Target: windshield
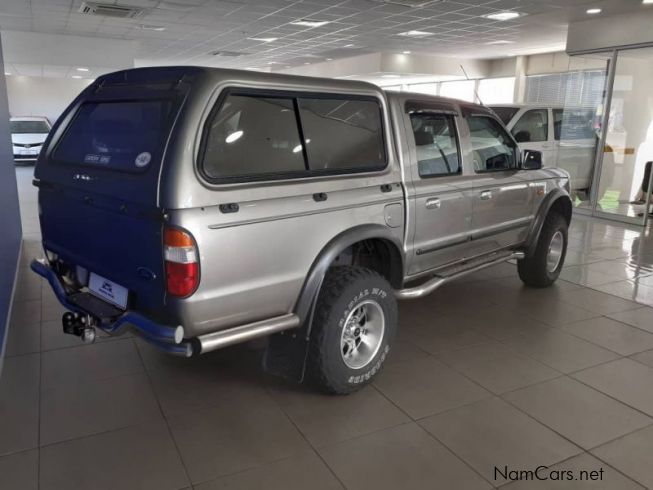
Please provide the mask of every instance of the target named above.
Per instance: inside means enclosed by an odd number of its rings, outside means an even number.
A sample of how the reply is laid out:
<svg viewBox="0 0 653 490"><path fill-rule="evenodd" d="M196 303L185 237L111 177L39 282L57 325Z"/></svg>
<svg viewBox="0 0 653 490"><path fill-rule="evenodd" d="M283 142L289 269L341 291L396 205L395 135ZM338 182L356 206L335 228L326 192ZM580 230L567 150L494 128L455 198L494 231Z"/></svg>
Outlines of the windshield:
<svg viewBox="0 0 653 490"><path fill-rule="evenodd" d="M10 130L11 134L47 134L50 129L48 125L45 121L10 121Z"/></svg>
<svg viewBox="0 0 653 490"><path fill-rule="evenodd" d="M500 119L506 126L517 112L518 112L519 108L513 107L490 107Z"/></svg>
<svg viewBox="0 0 653 490"><path fill-rule="evenodd" d="M174 114L173 110L176 105L173 100L132 100L128 101L88 102L82 105L55 150L54 159L62 162L91 165L126 171L143 171L149 167L151 161L159 161L171 127Z"/></svg>

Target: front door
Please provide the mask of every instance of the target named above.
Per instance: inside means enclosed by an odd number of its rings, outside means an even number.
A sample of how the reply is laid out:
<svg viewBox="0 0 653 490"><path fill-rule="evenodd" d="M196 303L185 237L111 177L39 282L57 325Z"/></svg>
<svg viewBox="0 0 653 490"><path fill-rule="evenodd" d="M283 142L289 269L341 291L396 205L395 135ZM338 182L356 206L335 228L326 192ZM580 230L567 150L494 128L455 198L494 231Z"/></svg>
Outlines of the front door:
<svg viewBox="0 0 653 490"><path fill-rule="evenodd" d="M484 114L471 114L466 118L470 134L470 152L475 173L473 185L472 214L472 241L476 243L478 251L487 252L522 242L526 236L533 213L535 188L530 184L528 173L519 169L519 148L497 119Z"/></svg>
<svg viewBox="0 0 653 490"><path fill-rule="evenodd" d="M556 163L555 156L555 146L553 140L553 131L551 130L549 109L545 108L526 109L512 127L511 132L516 141L519 143L520 149L536 150L542 152L542 158L543 166L553 167Z"/></svg>
<svg viewBox="0 0 653 490"><path fill-rule="evenodd" d="M410 108L405 115L406 133L410 157L410 172L413 182L408 194L414 207L414 231L412 251L408 274L415 274L438 267L454 260L459 260L470 240L472 179L462 175L462 161L456 123L457 118L454 110L446 111L431 110L411 103Z"/></svg>

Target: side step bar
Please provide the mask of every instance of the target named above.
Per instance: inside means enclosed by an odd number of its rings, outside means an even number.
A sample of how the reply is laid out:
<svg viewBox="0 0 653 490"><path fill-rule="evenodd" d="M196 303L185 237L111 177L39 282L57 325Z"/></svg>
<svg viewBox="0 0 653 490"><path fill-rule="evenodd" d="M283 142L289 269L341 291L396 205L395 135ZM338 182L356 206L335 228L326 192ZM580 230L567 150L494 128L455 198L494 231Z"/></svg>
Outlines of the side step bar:
<svg viewBox="0 0 653 490"><path fill-rule="evenodd" d="M398 290L395 290L395 296L399 299L414 299L422 297L429 294L446 283L450 281L511 259L524 259L525 253L521 251L505 251L486 257L472 261L462 265L458 265L442 271L431 279L415 287Z"/></svg>
<svg viewBox="0 0 653 490"><path fill-rule="evenodd" d="M219 349L228 346L271 334L298 327L300 324L300 320L298 316L294 314L287 314L281 316L228 329L211 333L197 337L200 347L200 353L204 353Z"/></svg>

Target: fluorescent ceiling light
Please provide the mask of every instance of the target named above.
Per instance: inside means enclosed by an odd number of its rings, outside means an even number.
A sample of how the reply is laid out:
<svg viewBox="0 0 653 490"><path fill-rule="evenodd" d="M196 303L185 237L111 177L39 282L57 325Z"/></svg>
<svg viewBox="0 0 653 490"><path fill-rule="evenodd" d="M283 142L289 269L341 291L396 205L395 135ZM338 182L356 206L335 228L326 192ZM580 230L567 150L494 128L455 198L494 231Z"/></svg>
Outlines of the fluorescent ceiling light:
<svg viewBox="0 0 653 490"><path fill-rule="evenodd" d="M380 77L382 78L399 78L400 76L401 75L391 74L385 74Z"/></svg>
<svg viewBox="0 0 653 490"><path fill-rule="evenodd" d="M642 3L645 4L653 4L653 0L643 0Z"/></svg>
<svg viewBox="0 0 653 490"><path fill-rule="evenodd" d="M514 41L504 40L495 40L497 41L492 41L485 43L488 45L497 45L514 44Z"/></svg>
<svg viewBox="0 0 653 490"><path fill-rule="evenodd" d="M507 11L499 12L492 14L485 15L484 17L489 19L501 21L505 21L517 18L521 16L521 14L517 12Z"/></svg>
<svg viewBox="0 0 653 490"><path fill-rule="evenodd" d="M347 48L352 48L356 46L353 44L348 44L342 47Z"/></svg>
<svg viewBox="0 0 653 490"><path fill-rule="evenodd" d="M167 28L164 28L166 27L159 25L141 24L137 26L139 27L138 28L145 30L159 31L163 31Z"/></svg>
<svg viewBox="0 0 653 490"><path fill-rule="evenodd" d="M329 23L329 21L323 21L307 19L299 19L299 20L291 22L289 23L293 25L294 25L310 27L314 28L315 27L319 27L325 25Z"/></svg>
<svg viewBox="0 0 653 490"><path fill-rule="evenodd" d="M252 38L247 38L250 40L263 42L267 43L275 41L279 38L275 37L264 37L260 38L256 37L250 37Z"/></svg>
<svg viewBox="0 0 653 490"><path fill-rule="evenodd" d="M407 55L412 53L410 52L412 51L407 50L405 51L404 51L401 53Z"/></svg>
<svg viewBox="0 0 653 490"><path fill-rule="evenodd" d="M331 61L334 59L332 58L326 58L326 61Z"/></svg>
<svg viewBox="0 0 653 490"><path fill-rule="evenodd" d="M4 72L5 76L11 76L11 73L9 72Z"/></svg>
<svg viewBox="0 0 653 490"><path fill-rule="evenodd" d="M89 70L88 68L84 67L77 67L76 70L82 72L88 72Z"/></svg>
<svg viewBox="0 0 653 490"><path fill-rule="evenodd" d="M410 37L427 37L433 35L434 35L434 33L423 31L415 30L411 30L409 31L403 32L398 34L399 36Z"/></svg>
<svg viewBox="0 0 653 490"><path fill-rule="evenodd" d="M598 8L591 8L586 11L587 14L598 14L602 12L602 9Z"/></svg>
<svg viewBox="0 0 653 490"><path fill-rule="evenodd" d="M79 75L74 75L70 78L76 79L80 79L83 77Z"/></svg>

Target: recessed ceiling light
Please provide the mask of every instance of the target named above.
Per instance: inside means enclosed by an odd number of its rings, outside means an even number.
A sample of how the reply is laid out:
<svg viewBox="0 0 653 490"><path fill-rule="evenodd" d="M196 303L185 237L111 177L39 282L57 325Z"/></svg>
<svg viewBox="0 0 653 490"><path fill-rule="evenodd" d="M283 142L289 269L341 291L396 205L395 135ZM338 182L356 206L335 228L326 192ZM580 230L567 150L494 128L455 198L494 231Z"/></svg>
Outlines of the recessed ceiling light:
<svg viewBox="0 0 653 490"><path fill-rule="evenodd" d="M410 52L412 51L407 50L405 51L404 51L401 53L407 55L412 53Z"/></svg>
<svg viewBox="0 0 653 490"><path fill-rule="evenodd" d="M309 65L311 63L307 62L302 63L305 65Z"/></svg>
<svg viewBox="0 0 653 490"><path fill-rule="evenodd" d="M260 37L262 38L256 37L247 38L250 40L268 43L271 42L275 41L279 38L275 37Z"/></svg>
<svg viewBox="0 0 653 490"><path fill-rule="evenodd" d="M88 68L84 67L77 67L76 70L82 72L88 72L89 70Z"/></svg>
<svg viewBox="0 0 653 490"><path fill-rule="evenodd" d="M409 31L403 32L398 34L399 36L410 37L427 37L435 34L434 33L430 32L415 30L411 30Z"/></svg>
<svg viewBox="0 0 653 490"><path fill-rule="evenodd" d="M326 58L326 61L331 61L334 59L330 58Z"/></svg>
<svg viewBox="0 0 653 490"><path fill-rule="evenodd" d="M602 9L598 8L591 8L586 11L587 14L598 14L602 12Z"/></svg>
<svg viewBox="0 0 653 490"><path fill-rule="evenodd" d="M139 24L137 27L144 30L160 31L164 31L166 29L164 26L158 25L143 24Z"/></svg>
<svg viewBox="0 0 653 490"><path fill-rule="evenodd" d="M5 76L11 76L11 73L9 72L4 72Z"/></svg>
<svg viewBox="0 0 653 490"><path fill-rule="evenodd" d="M501 21L505 21L517 18L521 16L521 14L517 12L509 11L504 11L486 15L484 17L489 19Z"/></svg>
<svg viewBox="0 0 653 490"><path fill-rule="evenodd" d="M514 44L514 41L504 40L495 40L497 41L492 41L485 43L488 45L497 45Z"/></svg>
<svg viewBox="0 0 653 490"><path fill-rule="evenodd" d="M323 21L307 19L300 19L289 23L293 25L294 25L310 27L319 27L325 25L329 23L329 21Z"/></svg>
<svg viewBox="0 0 653 490"><path fill-rule="evenodd" d="M353 44L348 44L342 47L347 48L352 48L356 46Z"/></svg>
<svg viewBox="0 0 653 490"><path fill-rule="evenodd" d="M83 77L79 75L74 75L70 78L76 79L80 79Z"/></svg>

